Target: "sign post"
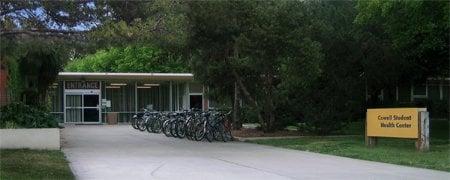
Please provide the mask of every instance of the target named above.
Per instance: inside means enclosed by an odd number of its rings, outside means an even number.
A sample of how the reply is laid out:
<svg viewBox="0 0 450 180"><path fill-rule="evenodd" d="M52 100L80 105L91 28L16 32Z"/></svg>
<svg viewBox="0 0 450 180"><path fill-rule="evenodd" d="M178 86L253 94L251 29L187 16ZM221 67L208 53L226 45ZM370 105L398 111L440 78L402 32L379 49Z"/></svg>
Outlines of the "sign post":
<svg viewBox="0 0 450 180"><path fill-rule="evenodd" d="M419 130L419 136L416 142L416 149L418 149L420 151L428 151L429 149L429 112L425 111L421 111L419 117L420 117Z"/></svg>
<svg viewBox="0 0 450 180"><path fill-rule="evenodd" d="M379 109L367 109L366 126L366 135L365 139L367 147L373 147L376 145L378 137L392 137L397 138L416 139L416 148L420 151L427 151L429 148L429 115L425 108L381 108Z"/></svg>

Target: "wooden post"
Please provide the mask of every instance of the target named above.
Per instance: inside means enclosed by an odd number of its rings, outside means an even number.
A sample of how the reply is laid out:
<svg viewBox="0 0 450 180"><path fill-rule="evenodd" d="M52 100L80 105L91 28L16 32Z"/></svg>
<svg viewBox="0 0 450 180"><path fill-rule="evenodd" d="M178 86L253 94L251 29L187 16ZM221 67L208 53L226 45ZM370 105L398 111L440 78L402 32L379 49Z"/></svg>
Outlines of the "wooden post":
<svg viewBox="0 0 450 180"><path fill-rule="evenodd" d="M367 135L365 139L366 145L367 146L371 148L375 147L377 143L377 138L375 137L367 137Z"/></svg>
<svg viewBox="0 0 450 180"><path fill-rule="evenodd" d="M430 150L429 149L429 112L425 111L420 111L419 114L419 131L418 138L416 142L416 148L417 150L422 152Z"/></svg>
<svg viewBox="0 0 450 180"><path fill-rule="evenodd" d="M367 119L366 117L365 130L365 143L367 147L371 148L376 146L377 142L377 138L375 137L371 137L367 136Z"/></svg>

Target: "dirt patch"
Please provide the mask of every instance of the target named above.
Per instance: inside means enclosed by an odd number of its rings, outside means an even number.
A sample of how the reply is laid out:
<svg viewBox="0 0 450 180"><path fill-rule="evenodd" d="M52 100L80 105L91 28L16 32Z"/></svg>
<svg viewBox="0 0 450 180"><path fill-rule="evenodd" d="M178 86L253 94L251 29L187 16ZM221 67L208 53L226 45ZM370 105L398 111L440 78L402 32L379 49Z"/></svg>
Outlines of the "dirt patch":
<svg viewBox="0 0 450 180"><path fill-rule="evenodd" d="M255 129L242 129L240 130L233 130L232 133L234 137L274 137L293 136L299 136L303 135L303 134L297 131L282 130L269 133L264 133L263 131Z"/></svg>

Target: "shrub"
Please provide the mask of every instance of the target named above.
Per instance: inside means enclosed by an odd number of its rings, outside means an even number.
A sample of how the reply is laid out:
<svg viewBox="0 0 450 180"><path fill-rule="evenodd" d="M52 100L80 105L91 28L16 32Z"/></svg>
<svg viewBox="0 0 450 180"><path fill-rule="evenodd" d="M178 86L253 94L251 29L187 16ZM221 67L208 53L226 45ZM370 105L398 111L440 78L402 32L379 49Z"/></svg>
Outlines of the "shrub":
<svg viewBox="0 0 450 180"><path fill-rule="evenodd" d="M27 105L17 102L12 103L2 107L0 111L0 128L54 128L58 126L57 120L43 107L35 107Z"/></svg>

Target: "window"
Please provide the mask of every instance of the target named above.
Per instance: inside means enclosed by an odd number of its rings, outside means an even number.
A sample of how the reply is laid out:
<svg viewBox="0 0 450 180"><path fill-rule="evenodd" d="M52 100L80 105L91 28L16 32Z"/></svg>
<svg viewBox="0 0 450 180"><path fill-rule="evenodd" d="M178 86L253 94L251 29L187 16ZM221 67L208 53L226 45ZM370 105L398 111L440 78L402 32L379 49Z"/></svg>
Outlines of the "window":
<svg viewBox="0 0 450 180"><path fill-rule="evenodd" d="M412 86L412 96L413 100L415 98L427 98L428 94L428 93L427 85L425 84L421 84L423 85L416 85Z"/></svg>
<svg viewBox="0 0 450 180"><path fill-rule="evenodd" d="M432 83L428 84L428 98L433 101L437 101L440 100L440 86L439 82L435 83Z"/></svg>
<svg viewBox="0 0 450 180"><path fill-rule="evenodd" d="M450 92L450 88L449 84L445 83L444 83L442 87L442 97L443 95L442 99L444 100L448 100L449 98Z"/></svg>
<svg viewBox="0 0 450 180"><path fill-rule="evenodd" d="M398 86L398 101L401 102L410 102L411 100L411 90L409 85L402 85Z"/></svg>

